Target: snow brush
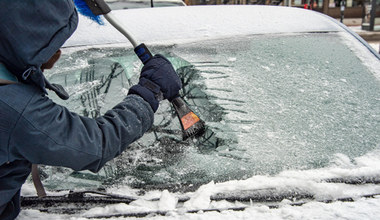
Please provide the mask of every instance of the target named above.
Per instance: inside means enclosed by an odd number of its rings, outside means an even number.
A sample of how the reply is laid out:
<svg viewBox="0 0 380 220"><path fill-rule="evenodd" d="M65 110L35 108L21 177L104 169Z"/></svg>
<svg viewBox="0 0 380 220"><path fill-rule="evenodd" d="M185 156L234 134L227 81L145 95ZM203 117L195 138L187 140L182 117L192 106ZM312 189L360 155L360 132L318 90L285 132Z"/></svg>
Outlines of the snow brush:
<svg viewBox="0 0 380 220"><path fill-rule="evenodd" d="M117 20L111 12L111 10L107 4L102 0L73 0L79 12L93 20L99 24L104 24L104 23L99 15L103 15L105 19L128 39L134 48L135 52L144 65L153 57L149 50L143 43L139 44L130 34L128 30ZM204 121L199 118L189 107L180 96L171 101L172 105L173 105L180 122L182 130L182 136L183 140L193 136L199 136L203 134L205 130L205 125Z"/></svg>

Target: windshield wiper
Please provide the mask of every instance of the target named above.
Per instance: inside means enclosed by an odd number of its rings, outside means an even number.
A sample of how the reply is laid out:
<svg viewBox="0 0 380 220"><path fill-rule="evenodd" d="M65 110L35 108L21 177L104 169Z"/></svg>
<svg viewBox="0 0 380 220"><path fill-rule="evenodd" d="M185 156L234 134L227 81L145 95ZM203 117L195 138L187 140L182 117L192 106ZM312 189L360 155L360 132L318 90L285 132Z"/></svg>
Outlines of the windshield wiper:
<svg viewBox="0 0 380 220"><path fill-rule="evenodd" d="M353 176L351 177L346 177L332 178L324 180L325 182L332 183L341 183L357 185L366 184L380 184L380 176Z"/></svg>
<svg viewBox="0 0 380 220"><path fill-rule="evenodd" d="M330 199L319 200L314 198L312 194L306 192L302 192L296 189L280 190L272 188L267 189L249 190L224 193L218 193L210 197L211 201L218 201L225 200L230 202L240 201L242 205L236 206L231 203L231 207L220 209L202 209L184 210L180 208L171 211L179 211L182 213L196 213L200 211L206 212L215 211L219 212L227 210L237 211L241 211L256 204L265 205L272 209L280 207L279 203L285 199L291 201L288 205L295 206L300 206L306 204L307 202L314 201L326 203L330 203L335 201L346 202L353 202L357 197L368 198L373 198L380 195L380 193L368 194L359 196ZM42 212L65 214L77 214L95 207L103 207L107 205L123 203L128 204L141 198L137 197L114 194L97 191L86 190L88 191L70 191L67 195L53 196L48 196L41 198L34 196L21 196L21 206L25 208L38 210ZM161 215L166 215L169 211L155 210L150 211L134 212L112 214L99 216L85 216L89 218L130 217L144 217L152 214ZM178 199L178 203L177 207L182 207L180 206L191 198L188 196L181 196L176 198ZM158 202L161 198L154 198L146 201Z"/></svg>

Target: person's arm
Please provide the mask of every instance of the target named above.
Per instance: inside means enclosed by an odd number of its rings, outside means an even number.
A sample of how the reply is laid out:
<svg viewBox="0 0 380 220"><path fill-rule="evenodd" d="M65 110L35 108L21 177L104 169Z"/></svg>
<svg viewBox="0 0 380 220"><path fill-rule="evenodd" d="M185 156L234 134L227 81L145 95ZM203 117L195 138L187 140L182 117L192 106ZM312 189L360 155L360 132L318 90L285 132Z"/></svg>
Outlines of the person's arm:
<svg viewBox="0 0 380 220"><path fill-rule="evenodd" d="M63 106L56 104L46 97L39 95L35 95L31 100L21 116L15 128L10 142L10 146L18 146L13 149L13 155L19 155L34 164L42 164L67 167L77 170L83 170L87 169L95 172L102 168L105 163L118 155L131 143L139 138L152 126L153 120L153 112L149 104L140 97L136 95L129 95L120 103L111 110L107 111L104 116L94 119L83 117L71 112Z"/></svg>
<svg viewBox="0 0 380 220"><path fill-rule="evenodd" d="M16 125L9 143L11 154L19 158L25 159L35 164L41 164L70 167L75 170L86 170L97 171L108 161L120 154L130 144L142 136L153 125L153 116L159 105L160 97L170 100L178 96L182 86L181 81L170 62L161 55L156 55L145 64L142 70L138 84L130 88L129 93L125 100L117 105L103 116L96 119L87 118L71 112L64 107L56 104L38 92L31 98Z"/></svg>

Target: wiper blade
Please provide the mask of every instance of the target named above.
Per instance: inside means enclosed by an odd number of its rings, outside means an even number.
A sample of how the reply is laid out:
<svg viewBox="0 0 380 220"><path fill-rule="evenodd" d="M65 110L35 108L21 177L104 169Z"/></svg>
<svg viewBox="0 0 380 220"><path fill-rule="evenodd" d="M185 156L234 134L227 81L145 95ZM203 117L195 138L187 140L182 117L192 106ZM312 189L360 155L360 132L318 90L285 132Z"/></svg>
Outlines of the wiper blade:
<svg viewBox="0 0 380 220"><path fill-rule="evenodd" d="M373 198L380 195L380 193L367 194L363 195L356 195L355 198L351 197L338 198L334 199L316 199L312 194L294 189L284 190L280 190L273 188L239 191L224 193L218 193L210 197L211 201L218 201L225 200L231 202L239 201L243 203L236 207L232 202L231 207L219 209L218 208L204 209L197 209L185 210L181 208L183 204L191 198L187 196L183 196L177 197L178 200L177 209L169 211L156 210L148 211L131 211L124 213L119 213L106 215L84 216L87 218L99 218L122 217L144 217L152 214L164 216L170 212L177 211L183 213L211 212L212 211L220 212L228 210L233 211L241 211L253 205L265 205L272 209L280 207L280 203L285 199L290 201L287 205L296 206L301 206L311 201L329 203L337 201L344 202L354 202L358 197L365 198ZM140 198L136 197L113 194L97 191L79 191L75 192L71 191L67 195L53 196L48 196L41 198L34 196L21 196L21 206L25 208L38 210L42 212L64 214L77 214L95 207L103 207L107 205L123 203L128 204ZM146 201L159 201L159 198L153 198Z"/></svg>
<svg viewBox="0 0 380 220"><path fill-rule="evenodd" d="M46 196L41 198L37 196L21 196L21 206L25 208L37 209L42 212L54 213L67 214L73 214L83 210L87 210L96 206L103 206L111 204L124 203L128 204L138 199L134 197L111 194L98 191L92 191L78 191L77 192L71 191L66 195L54 196ZM72 205L75 204L75 206Z"/></svg>
<svg viewBox="0 0 380 220"><path fill-rule="evenodd" d="M325 182L332 183L341 183L357 185L366 184L380 184L380 176L353 176L351 177L346 177L332 178L324 180Z"/></svg>

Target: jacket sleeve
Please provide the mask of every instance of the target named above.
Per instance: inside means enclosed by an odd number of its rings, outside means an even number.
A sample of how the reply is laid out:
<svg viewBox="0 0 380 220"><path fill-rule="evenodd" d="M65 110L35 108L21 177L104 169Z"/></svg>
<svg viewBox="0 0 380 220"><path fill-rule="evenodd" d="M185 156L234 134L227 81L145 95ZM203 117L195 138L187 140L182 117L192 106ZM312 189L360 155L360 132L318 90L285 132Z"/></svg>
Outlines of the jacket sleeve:
<svg viewBox="0 0 380 220"><path fill-rule="evenodd" d="M77 170L83 170L87 169L96 172L102 168L105 163L120 154L130 144L139 138L152 126L154 113L148 103L144 101L141 97L134 95L128 95L123 101L110 110L106 112L104 116L94 119L80 116L57 104L46 97L39 95L35 95L30 101L17 123L10 141L10 153L17 158L24 158L32 163L67 167Z"/></svg>

